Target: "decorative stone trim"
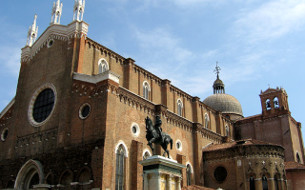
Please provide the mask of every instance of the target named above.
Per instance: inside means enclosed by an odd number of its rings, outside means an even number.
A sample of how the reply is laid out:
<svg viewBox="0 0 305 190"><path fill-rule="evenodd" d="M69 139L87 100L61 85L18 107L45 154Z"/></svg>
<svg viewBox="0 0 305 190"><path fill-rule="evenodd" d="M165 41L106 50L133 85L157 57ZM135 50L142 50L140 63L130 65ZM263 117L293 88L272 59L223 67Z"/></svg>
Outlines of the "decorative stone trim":
<svg viewBox="0 0 305 190"><path fill-rule="evenodd" d="M125 151L124 150L125 154L124 156L127 158L129 154L128 151L128 149L125 143L123 142L125 141L120 140L119 141L115 147L115 149L114 153L116 154L117 151L120 145L122 145Z"/></svg>
<svg viewBox="0 0 305 190"><path fill-rule="evenodd" d="M66 26L62 25L59 25L55 24L48 27L44 33L40 36L38 40L36 40L32 46L27 46L22 49L21 57L21 61L23 62L27 62L33 58L43 47L47 45L48 41L51 39L59 39L57 40L67 41L72 38L80 38L84 36L86 38L88 31L88 27L89 25L85 22L84 22L75 21L70 24Z"/></svg>
<svg viewBox="0 0 305 190"><path fill-rule="evenodd" d="M130 128L132 136L137 137L139 136L140 132L140 128L138 124L134 122L130 125L132 126Z"/></svg>
<svg viewBox="0 0 305 190"><path fill-rule="evenodd" d="M4 128L6 129L3 129L1 135L1 140L4 142L7 138L9 129L8 131L8 128Z"/></svg>
<svg viewBox="0 0 305 190"><path fill-rule="evenodd" d="M73 73L73 79L94 84L96 84L100 82L108 79L113 81L119 84L119 80L120 76L109 70L102 73L95 75L89 75L77 73Z"/></svg>
<svg viewBox="0 0 305 190"><path fill-rule="evenodd" d="M83 120L87 118L87 116L88 118L91 112L91 108L90 104L86 103L82 105L79 110L79 118ZM84 106L89 106L89 111L88 115L84 116L82 115L83 113L83 109L86 107Z"/></svg>
<svg viewBox="0 0 305 190"><path fill-rule="evenodd" d="M182 151L182 143L179 139L177 140L176 141L176 148L178 151Z"/></svg>
<svg viewBox="0 0 305 190"><path fill-rule="evenodd" d="M50 83L46 83L38 88L34 93L30 101L28 111L28 116L29 122L32 126L37 127L44 125L50 118L55 109L57 100L57 94L56 89L54 85ZM35 102L38 96L43 90L47 89L48 88L52 89L52 90L54 94L54 104L51 112L47 118L43 121L39 123L34 120L33 115L33 110Z"/></svg>

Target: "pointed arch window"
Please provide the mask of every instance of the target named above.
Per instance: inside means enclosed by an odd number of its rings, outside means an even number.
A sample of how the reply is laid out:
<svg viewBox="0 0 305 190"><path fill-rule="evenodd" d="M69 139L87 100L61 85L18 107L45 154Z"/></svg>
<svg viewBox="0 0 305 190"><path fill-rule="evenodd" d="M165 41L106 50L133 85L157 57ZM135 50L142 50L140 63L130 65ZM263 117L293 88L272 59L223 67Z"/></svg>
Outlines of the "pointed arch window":
<svg viewBox="0 0 305 190"><path fill-rule="evenodd" d="M225 128L226 134L224 135L229 136L230 132L230 130L228 126L226 124Z"/></svg>
<svg viewBox="0 0 305 190"><path fill-rule="evenodd" d="M148 82L146 81L144 81L143 84L143 97L148 100L149 98L150 86Z"/></svg>
<svg viewBox="0 0 305 190"><path fill-rule="evenodd" d="M266 102L266 110L271 110L271 104L270 99L267 99Z"/></svg>
<svg viewBox="0 0 305 190"><path fill-rule="evenodd" d="M183 104L181 100L179 98L177 101L177 112L179 116L182 116L183 110Z"/></svg>
<svg viewBox="0 0 305 190"><path fill-rule="evenodd" d="M279 101L277 97L276 96L273 100L274 108L279 108L280 106L279 105Z"/></svg>
<svg viewBox="0 0 305 190"><path fill-rule="evenodd" d="M101 59L100 59L98 63L99 73L102 73L109 70L109 65L107 61L103 58Z"/></svg>
<svg viewBox="0 0 305 190"><path fill-rule="evenodd" d="M124 186L125 170L125 150L123 146L124 145L120 145L117 150L116 153L116 185L115 189L118 190L124 190Z"/></svg>
<svg viewBox="0 0 305 190"><path fill-rule="evenodd" d="M148 152L150 151L145 151L145 153L143 155L143 160L145 160L152 155Z"/></svg>
<svg viewBox="0 0 305 190"><path fill-rule="evenodd" d="M301 163L301 161L298 151L296 154L297 162L300 163Z"/></svg>
<svg viewBox="0 0 305 190"><path fill-rule="evenodd" d="M279 174L275 174L274 178L275 186L275 190L279 190L280 187L278 186L280 185L279 180Z"/></svg>
<svg viewBox="0 0 305 190"><path fill-rule="evenodd" d="M262 177L262 184L263 190L268 190L268 180L266 176L264 174Z"/></svg>
<svg viewBox="0 0 305 190"><path fill-rule="evenodd" d="M205 115L205 120L204 127L207 128L208 128L209 124L209 117L207 113Z"/></svg>
<svg viewBox="0 0 305 190"><path fill-rule="evenodd" d="M192 170L191 165L189 164L187 164L186 172L187 178L187 186L190 186L191 184Z"/></svg>
<svg viewBox="0 0 305 190"><path fill-rule="evenodd" d="M249 180L250 185L248 186L250 186L250 190L255 190L255 180L253 176L251 176Z"/></svg>

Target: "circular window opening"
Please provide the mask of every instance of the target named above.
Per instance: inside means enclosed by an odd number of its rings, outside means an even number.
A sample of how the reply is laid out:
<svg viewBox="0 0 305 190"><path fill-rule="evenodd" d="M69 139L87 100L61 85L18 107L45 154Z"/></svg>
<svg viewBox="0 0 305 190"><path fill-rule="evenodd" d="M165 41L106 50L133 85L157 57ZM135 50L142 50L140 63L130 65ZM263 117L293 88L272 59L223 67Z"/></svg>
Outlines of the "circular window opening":
<svg viewBox="0 0 305 190"><path fill-rule="evenodd" d="M82 119L84 119L88 117L90 113L91 109L90 105L88 104L83 104L85 105L81 106L79 113L79 117Z"/></svg>
<svg viewBox="0 0 305 190"><path fill-rule="evenodd" d="M50 48L54 43L54 41L53 40L49 40L47 47Z"/></svg>
<svg viewBox="0 0 305 190"><path fill-rule="evenodd" d="M38 95L36 99L33 107L33 111L32 115L34 120L38 123L40 123L46 120L51 113L53 109L55 101L55 96L53 90L49 88L48 88L46 89L45 89Z"/></svg>
<svg viewBox="0 0 305 190"><path fill-rule="evenodd" d="M7 139L8 133L8 129L7 128L3 130L1 136L1 140L4 141Z"/></svg>
<svg viewBox="0 0 305 190"><path fill-rule="evenodd" d="M182 149L182 144L180 140L177 140L176 142L176 146L177 150L181 151Z"/></svg>
<svg viewBox="0 0 305 190"><path fill-rule="evenodd" d="M130 130L131 130L131 134L135 137L138 137L140 133L140 129L137 123L132 123Z"/></svg>
<svg viewBox="0 0 305 190"><path fill-rule="evenodd" d="M217 181L221 183L222 182L226 179L227 175L227 171L224 167L220 166L216 168L214 172L214 176Z"/></svg>
<svg viewBox="0 0 305 190"><path fill-rule="evenodd" d="M137 133L137 129L136 126L134 126L132 127L132 131L135 135Z"/></svg>

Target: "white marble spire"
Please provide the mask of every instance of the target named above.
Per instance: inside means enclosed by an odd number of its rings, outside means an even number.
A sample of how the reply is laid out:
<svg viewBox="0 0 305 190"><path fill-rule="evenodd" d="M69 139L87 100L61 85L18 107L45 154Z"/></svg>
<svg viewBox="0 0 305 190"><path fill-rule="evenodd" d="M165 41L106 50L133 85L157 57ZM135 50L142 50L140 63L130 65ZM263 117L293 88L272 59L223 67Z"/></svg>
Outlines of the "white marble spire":
<svg viewBox="0 0 305 190"><path fill-rule="evenodd" d="M29 27L29 29L27 39L27 43L26 45L31 47L35 41L37 37L38 30L38 26L36 26L37 15L35 13L34 20L32 26Z"/></svg>
<svg viewBox="0 0 305 190"><path fill-rule="evenodd" d="M60 0L57 0L57 2L54 2L53 5L52 11L51 24L60 24L60 20L62 12L63 3L60 3Z"/></svg>
<svg viewBox="0 0 305 190"><path fill-rule="evenodd" d="M78 20L76 21L81 21L83 20L83 16L85 7L85 0L75 0L74 6L74 10L73 21Z"/></svg>

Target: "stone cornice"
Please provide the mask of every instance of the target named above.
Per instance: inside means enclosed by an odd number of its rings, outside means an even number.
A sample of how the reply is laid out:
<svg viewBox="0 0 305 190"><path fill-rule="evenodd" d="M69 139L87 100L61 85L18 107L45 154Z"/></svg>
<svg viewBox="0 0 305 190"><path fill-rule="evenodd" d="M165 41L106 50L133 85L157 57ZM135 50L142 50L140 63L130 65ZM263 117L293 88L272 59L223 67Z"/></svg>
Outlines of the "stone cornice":
<svg viewBox="0 0 305 190"><path fill-rule="evenodd" d="M243 145L226 148L209 151L205 151L203 154L204 156L204 160L209 161L207 160L226 159L231 159L237 156L246 157L250 158L254 156L257 156L262 158L267 157L277 157L283 159L284 159L284 150L285 149L280 146L274 145L267 145L254 144L250 145Z"/></svg>
<svg viewBox="0 0 305 190"><path fill-rule="evenodd" d="M90 83L95 84L99 83L100 82L108 79L114 81L114 82L119 84L119 80L120 76L109 70L102 73L95 75L89 75L78 73L73 73L73 79L76 80Z"/></svg>
<svg viewBox="0 0 305 190"><path fill-rule="evenodd" d="M88 37L86 39L86 43L87 43L93 46L97 49L104 53L104 54L108 55L116 60L116 62L120 62L118 63L123 64L125 62L126 58L125 58L119 54L102 45Z"/></svg>

